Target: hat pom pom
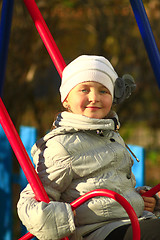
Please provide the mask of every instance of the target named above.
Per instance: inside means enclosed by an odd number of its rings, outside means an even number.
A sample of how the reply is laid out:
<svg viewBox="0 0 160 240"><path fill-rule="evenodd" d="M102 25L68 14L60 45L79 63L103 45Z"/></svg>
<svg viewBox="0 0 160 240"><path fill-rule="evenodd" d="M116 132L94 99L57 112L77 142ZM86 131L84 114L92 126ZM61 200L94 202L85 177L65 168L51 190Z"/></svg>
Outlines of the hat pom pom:
<svg viewBox="0 0 160 240"><path fill-rule="evenodd" d="M136 86L134 79L131 75L127 74L125 74L121 77L123 78L118 77L115 82L114 93L114 98L113 103L118 104L122 103L126 98L130 98L129 97L134 90L135 90Z"/></svg>

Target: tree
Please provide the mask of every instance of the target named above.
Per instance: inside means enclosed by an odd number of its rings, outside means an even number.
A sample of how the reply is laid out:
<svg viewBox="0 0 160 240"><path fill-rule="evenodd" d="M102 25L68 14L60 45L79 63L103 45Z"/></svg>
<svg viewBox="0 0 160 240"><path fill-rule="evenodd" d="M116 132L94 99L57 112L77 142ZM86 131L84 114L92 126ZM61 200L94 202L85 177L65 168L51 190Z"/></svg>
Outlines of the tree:
<svg viewBox="0 0 160 240"><path fill-rule="evenodd" d="M138 86L136 92L131 99L127 101L122 105L117 107L122 123L127 120L132 121L145 119L155 126L156 120L160 113L158 104L160 99L160 95L157 86L135 19L130 5L128 0L123 0L120 2L117 0L88 0L84 1L80 0L50 0L46 1L42 0L37 0L36 2L66 62L67 63L79 55L84 54L94 54L103 55L109 59L121 77L125 73L131 73L135 78ZM60 79L41 40L33 23L26 9L22 0L18 0L15 4L9 52L7 72L4 93L4 97L7 108L17 128L21 124L25 124L34 125L40 129L42 134L47 130L47 126L51 124L54 113L60 110L58 103L59 98L57 94L60 83ZM156 0L146 0L144 2L156 39L160 31L158 26L160 15L159 7L160 3Z"/></svg>

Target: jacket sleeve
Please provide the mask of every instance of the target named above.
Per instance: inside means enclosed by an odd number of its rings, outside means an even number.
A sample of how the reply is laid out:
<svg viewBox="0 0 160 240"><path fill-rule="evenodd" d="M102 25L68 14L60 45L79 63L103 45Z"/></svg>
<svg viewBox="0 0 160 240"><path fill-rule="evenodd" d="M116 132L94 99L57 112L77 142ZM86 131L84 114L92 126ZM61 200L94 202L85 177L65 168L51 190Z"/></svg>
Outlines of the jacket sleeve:
<svg viewBox="0 0 160 240"><path fill-rule="evenodd" d="M36 166L36 170L45 189L49 197L54 200L59 201L61 197L61 193L65 191L72 181L73 177L72 164L72 157L61 143L57 142L53 137L52 139L48 140L44 145L39 148L33 156L33 159Z"/></svg>
<svg viewBox="0 0 160 240"><path fill-rule="evenodd" d="M20 196L20 199L17 206L18 210L18 213L19 217L24 225L26 226L27 230L41 240L57 240L69 235L74 232L75 229L74 218L72 210L70 204L59 202L51 201L50 203L38 202L35 198L35 196L29 184L27 186L22 192Z"/></svg>
<svg viewBox="0 0 160 240"><path fill-rule="evenodd" d="M61 195L69 185L72 180L72 176L71 157L65 148L58 142L57 143L53 138L44 144L34 152L33 158L36 165L36 170L49 197L52 201L48 204L43 202L36 201L34 193L29 185L25 188L21 194L17 207L18 207L18 213L19 217L28 230L39 239L48 240L57 240L69 235L74 232L75 229L74 218L70 204L62 202Z"/></svg>

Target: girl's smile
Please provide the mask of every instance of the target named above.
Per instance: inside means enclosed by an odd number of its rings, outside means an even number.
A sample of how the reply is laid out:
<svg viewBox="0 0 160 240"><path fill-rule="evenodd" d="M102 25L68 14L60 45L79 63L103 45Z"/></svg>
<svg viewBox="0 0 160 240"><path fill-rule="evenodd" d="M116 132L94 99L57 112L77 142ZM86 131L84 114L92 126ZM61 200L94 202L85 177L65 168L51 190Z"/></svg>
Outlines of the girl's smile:
<svg viewBox="0 0 160 240"><path fill-rule="evenodd" d="M63 103L63 106L69 110L71 112L76 113L74 114L79 114L92 118L96 118L100 119L106 117L110 111L112 104L112 97L109 91L106 87L99 83L97 82L89 81L87 82L83 82L75 86L69 93L67 97Z"/></svg>
<svg viewBox="0 0 160 240"><path fill-rule="evenodd" d="M89 109L94 112L95 111L100 110L98 109L102 109L100 107L92 106L87 106L86 109Z"/></svg>

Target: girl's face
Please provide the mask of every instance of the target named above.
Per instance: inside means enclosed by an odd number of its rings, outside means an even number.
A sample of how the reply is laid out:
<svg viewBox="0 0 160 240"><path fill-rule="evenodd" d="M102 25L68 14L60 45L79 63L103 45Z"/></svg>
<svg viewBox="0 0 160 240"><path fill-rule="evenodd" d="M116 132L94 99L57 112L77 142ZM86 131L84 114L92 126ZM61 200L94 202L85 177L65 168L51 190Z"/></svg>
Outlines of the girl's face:
<svg viewBox="0 0 160 240"><path fill-rule="evenodd" d="M88 81L89 82L84 82L79 84L72 89L63 103L63 105L67 110L76 114L80 114L87 117L101 119L106 117L110 111L111 110L112 102L112 97L109 91L106 87L101 84L96 82L92 82Z"/></svg>

